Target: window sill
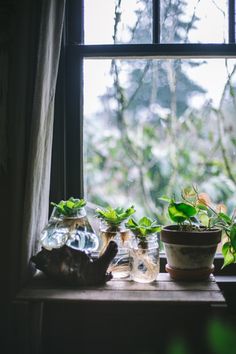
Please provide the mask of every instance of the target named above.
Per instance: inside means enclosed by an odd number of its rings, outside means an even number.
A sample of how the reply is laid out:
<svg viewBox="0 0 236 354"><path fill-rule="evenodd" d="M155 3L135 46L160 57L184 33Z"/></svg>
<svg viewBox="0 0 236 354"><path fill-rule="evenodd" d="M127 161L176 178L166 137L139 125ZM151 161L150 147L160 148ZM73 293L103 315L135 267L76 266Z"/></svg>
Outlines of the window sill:
<svg viewBox="0 0 236 354"><path fill-rule="evenodd" d="M172 280L167 273L160 273L156 282L145 284L138 283L128 280L112 280L104 285L93 287L74 288L66 286L56 286L41 273L39 272L28 286L22 289L16 297L16 301L27 301L32 302L36 301L49 302L53 301L72 302L84 301L102 302L135 302L163 304L184 305L196 303L200 305L205 304L211 305L220 304L225 305L225 300L213 276L207 281L190 282L176 282Z"/></svg>

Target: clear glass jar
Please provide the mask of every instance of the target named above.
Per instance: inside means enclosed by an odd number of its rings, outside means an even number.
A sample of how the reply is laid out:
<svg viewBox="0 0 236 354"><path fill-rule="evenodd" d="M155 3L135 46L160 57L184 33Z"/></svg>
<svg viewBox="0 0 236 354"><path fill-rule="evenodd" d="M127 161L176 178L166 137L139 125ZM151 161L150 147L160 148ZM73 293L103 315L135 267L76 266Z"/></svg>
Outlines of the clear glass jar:
<svg viewBox="0 0 236 354"><path fill-rule="evenodd" d="M99 238L94 232L88 220L85 209L81 208L74 216L68 217L59 213L55 207L50 218L48 224L44 229L41 234L40 242L43 247L49 250L55 248L59 248L66 244L69 247L75 249L84 251L88 253L96 252L99 247Z"/></svg>
<svg viewBox="0 0 236 354"><path fill-rule="evenodd" d="M108 245L111 240L113 240L117 243L118 247L118 253L112 261L108 269L108 272L112 272L113 278L118 279L127 278L130 274L130 270L129 253L131 237L130 231L125 228L123 224L115 227L108 224L103 221L100 226L100 233L102 245L101 249L100 254L103 254Z"/></svg>
<svg viewBox="0 0 236 354"><path fill-rule="evenodd" d="M159 273L159 267L160 269L159 260L159 245L158 238L156 234L151 234L143 241L137 238L133 238L132 245L130 249L130 275L132 280L141 283L149 283L155 281Z"/></svg>

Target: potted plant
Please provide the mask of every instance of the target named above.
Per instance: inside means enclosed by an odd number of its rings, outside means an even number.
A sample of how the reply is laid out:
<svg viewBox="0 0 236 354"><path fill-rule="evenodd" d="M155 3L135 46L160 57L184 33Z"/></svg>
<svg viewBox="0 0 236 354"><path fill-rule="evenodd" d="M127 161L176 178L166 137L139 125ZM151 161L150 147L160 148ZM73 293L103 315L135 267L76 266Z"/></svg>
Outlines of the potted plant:
<svg viewBox="0 0 236 354"><path fill-rule="evenodd" d="M113 240L117 243L118 247L118 252L116 256L113 260L111 264L109 269L112 273L114 278L124 278L129 276L129 248L130 234L129 230L125 227L124 223L131 215L135 213L134 205L126 209L121 207L113 208L109 205L107 208L101 209L96 210L97 217L101 220L100 234L102 242L101 253L102 254L104 253L110 241Z"/></svg>
<svg viewBox="0 0 236 354"><path fill-rule="evenodd" d="M99 246L99 241L98 236L96 236L88 220L85 209L86 201L83 199L77 199L72 197L65 201L63 200L57 204L53 202L51 203L54 207L52 214L47 225L42 232L40 240L41 244L45 249L50 250L66 245L71 248L86 251L84 252L90 253L97 250Z"/></svg>
<svg viewBox="0 0 236 354"><path fill-rule="evenodd" d="M213 262L217 247L222 238L222 232L225 232L226 241L223 246L222 250L224 257L224 266L229 264L235 262L236 250L236 226L234 216L230 217L225 213L225 208L222 204L217 206L212 203L209 196L205 193L199 193L195 187L187 187L181 193L181 199L177 201L175 198L162 197L160 199L168 203L168 211L169 217L174 224L163 227L161 231L161 239L164 245L167 259L166 269L173 279L202 279L206 278L213 272L214 268Z"/></svg>
<svg viewBox="0 0 236 354"><path fill-rule="evenodd" d="M159 272L159 245L157 236L157 232L161 229L156 220L153 220L147 217L143 217L137 221L132 218L130 218L126 224L126 227L132 231L134 238L130 250L130 273L131 279L137 282L145 283L149 283L156 280L157 276Z"/></svg>

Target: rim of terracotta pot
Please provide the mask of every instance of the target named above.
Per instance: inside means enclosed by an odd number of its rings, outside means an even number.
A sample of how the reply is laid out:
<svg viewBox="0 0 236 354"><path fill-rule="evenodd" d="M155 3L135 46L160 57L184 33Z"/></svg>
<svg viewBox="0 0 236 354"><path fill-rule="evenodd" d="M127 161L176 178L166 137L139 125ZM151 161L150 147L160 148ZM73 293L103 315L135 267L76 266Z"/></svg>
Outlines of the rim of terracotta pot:
<svg viewBox="0 0 236 354"><path fill-rule="evenodd" d="M200 246L217 244L221 241L222 231L223 230L217 229L197 231L188 231L178 230L179 225L168 225L164 227L163 227L160 234L161 238L161 240L165 243L172 244Z"/></svg>

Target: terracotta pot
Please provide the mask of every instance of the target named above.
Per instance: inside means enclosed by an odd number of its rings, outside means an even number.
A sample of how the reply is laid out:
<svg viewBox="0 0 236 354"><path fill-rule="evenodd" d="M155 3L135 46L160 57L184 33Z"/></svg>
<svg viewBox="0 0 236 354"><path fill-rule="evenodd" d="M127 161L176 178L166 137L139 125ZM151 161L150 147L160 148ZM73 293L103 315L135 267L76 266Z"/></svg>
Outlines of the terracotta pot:
<svg viewBox="0 0 236 354"><path fill-rule="evenodd" d="M166 254L167 260L166 270L174 280L199 280L208 278L214 269L213 262L217 247L217 245L221 240L222 231L218 229L197 231L180 231L178 225L171 225L163 228L161 232L161 241L163 242Z"/></svg>

